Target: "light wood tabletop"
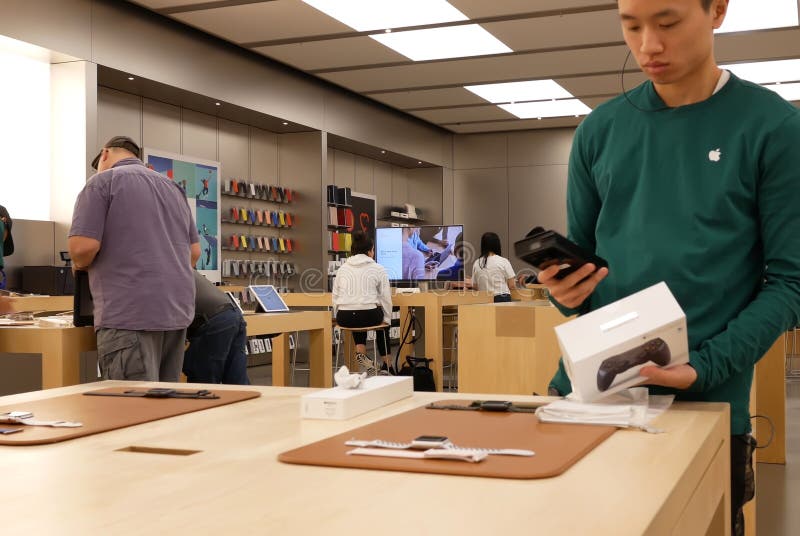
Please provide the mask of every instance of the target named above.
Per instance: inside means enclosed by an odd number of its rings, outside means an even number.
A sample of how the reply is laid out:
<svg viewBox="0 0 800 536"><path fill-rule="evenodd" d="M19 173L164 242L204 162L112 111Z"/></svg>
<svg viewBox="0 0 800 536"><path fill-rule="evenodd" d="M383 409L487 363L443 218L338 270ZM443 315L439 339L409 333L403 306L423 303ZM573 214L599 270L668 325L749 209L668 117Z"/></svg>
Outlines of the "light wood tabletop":
<svg viewBox="0 0 800 536"><path fill-rule="evenodd" d="M300 396L309 389L249 386L263 395L257 399L148 423L57 444L28 447L0 447L0 471L4 477L3 510L3 534L115 535L164 534L232 535L249 534L308 534L347 535L369 533L407 536L411 534L464 534L677 535L729 534L727 505L729 472L728 405L707 403L677 404L654 423L666 433L652 434L636 431L618 431L559 477L536 480L512 480L289 465L276 461L280 453L416 407L434 400L475 396L425 392L347 421L300 420ZM1 405L18 404L41 398L124 384L117 381L2 397ZM119 450L132 446L199 451L191 455L152 454ZM207 386L210 390L244 387ZM508 397L529 402L532 397ZM193 385L172 384L182 389Z"/></svg>

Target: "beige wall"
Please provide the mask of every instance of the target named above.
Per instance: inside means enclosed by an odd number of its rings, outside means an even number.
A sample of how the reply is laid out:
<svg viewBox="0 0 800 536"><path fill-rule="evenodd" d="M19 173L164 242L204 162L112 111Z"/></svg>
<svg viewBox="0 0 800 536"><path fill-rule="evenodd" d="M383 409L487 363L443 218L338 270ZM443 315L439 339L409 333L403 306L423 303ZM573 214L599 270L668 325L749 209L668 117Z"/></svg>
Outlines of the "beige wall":
<svg viewBox="0 0 800 536"><path fill-rule="evenodd" d="M298 193L297 202L290 205L277 205L263 201L221 197L223 218L233 206L249 208L288 210L296 216L296 225L291 229L280 230L279 235L293 239L297 246L290 255L274 255L252 252L223 252L223 258L263 260L273 259L294 262L300 272L308 269L321 270L323 256L321 232L322 166L320 133L278 134L107 88L100 88L98 92L98 130L101 141L116 135L128 135L142 142L142 147L221 162L221 180L236 179L290 187ZM250 234L250 229L239 225L222 223L222 239L236 232ZM251 233L273 235L275 231L265 230ZM295 288L299 277L287 285Z"/></svg>
<svg viewBox="0 0 800 536"><path fill-rule="evenodd" d="M382 217L387 215L391 207L402 206L406 203L412 204L420 211L426 223L438 224L443 222L442 205L443 186L442 181L442 168L428 168L408 169L328 147L327 156L327 172L328 182L342 187L346 186L357 192L374 195L377 199L377 217Z"/></svg>
<svg viewBox="0 0 800 536"><path fill-rule="evenodd" d="M124 2L113 0L3 0L0 4L0 34L5 35L99 64L308 126L438 165L447 165L449 133L441 129L283 66Z"/></svg>
<svg viewBox="0 0 800 536"><path fill-rule="evenodd" d="M479 251L480 236L485 232L495 232L501 237L503 252L517 271L525 266L513 256L513 242L520 239L533 227L538 225L566 233L566 195L567 165L574 129L554 129L550 130L490 134L456 135L453 142L453 170L446 169L443 178L443 209L445 222L465 224L466 241L473 245L474 251ZM471 261L466 265L471 273Z"/></svg>

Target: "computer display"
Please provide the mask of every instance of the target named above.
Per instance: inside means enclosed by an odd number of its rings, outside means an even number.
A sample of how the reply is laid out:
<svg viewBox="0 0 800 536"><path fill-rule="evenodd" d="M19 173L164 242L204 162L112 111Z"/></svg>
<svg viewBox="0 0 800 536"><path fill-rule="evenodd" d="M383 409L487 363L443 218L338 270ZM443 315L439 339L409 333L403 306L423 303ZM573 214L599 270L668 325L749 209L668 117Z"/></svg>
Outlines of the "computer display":
<svg viewBox="0 0 800 536"><path fill-rule="evenodd" d="M375 253L375 260L386 269L390 280L395 282L434 281L464 281L463 225L426 225L425 226L376 228Z"/></svg>

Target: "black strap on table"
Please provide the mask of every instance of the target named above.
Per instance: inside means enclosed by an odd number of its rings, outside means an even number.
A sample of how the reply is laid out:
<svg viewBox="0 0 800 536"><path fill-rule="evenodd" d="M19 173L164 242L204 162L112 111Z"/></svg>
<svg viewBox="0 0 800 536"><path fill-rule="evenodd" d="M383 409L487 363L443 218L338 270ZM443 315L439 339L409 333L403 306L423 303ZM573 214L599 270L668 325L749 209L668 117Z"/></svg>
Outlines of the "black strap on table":
<svg viewBox="0 0 800 536"><path fill-rule="evenodd" d="M144 391L129 390L119 393L96 391L85 392L84 395L99 396L126 397L168 398L191 399L201 399L206 400L219 399L219 396L205 389L196 391L180 391L172 389L162 388L154 388Z"/></svg>
<svg viewBox="0 0 800 536"><path fill-rule="evenodd" d="M546 404L548 402L543 402L539 403L535 402L528 404L521 405L506 401L472 401L470 405L442 404L430 403L424 407L427 409L466 411L514 412L527 413L535 413L537 408Z"/></svg>

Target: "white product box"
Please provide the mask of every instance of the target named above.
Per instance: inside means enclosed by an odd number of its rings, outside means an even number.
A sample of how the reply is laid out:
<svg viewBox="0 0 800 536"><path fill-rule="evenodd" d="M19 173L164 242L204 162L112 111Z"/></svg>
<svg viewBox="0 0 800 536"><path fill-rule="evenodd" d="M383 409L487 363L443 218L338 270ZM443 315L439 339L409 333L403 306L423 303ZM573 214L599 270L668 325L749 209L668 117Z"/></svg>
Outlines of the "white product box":
<svg viewBox="0 0 800 536"><path fill-rule="evenodd" d="M665 283L662 282L570 321L555 327L566 371L571 381L573 391L583 402L591 402L645 381L638 373L644 364L669 367L688 362L688 344L685 314Z"/></svg>
<svg viewBox="0 0 800 536"><path fill-rule="evenodd" d="M348 419L413 395L413 379L409 376L377 376L366 379L358 389L347 389L333 388L311 393L301 397L301 417L306 418L340 420Z"/></svg>

